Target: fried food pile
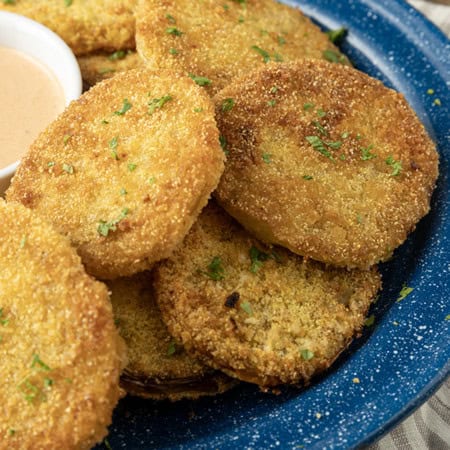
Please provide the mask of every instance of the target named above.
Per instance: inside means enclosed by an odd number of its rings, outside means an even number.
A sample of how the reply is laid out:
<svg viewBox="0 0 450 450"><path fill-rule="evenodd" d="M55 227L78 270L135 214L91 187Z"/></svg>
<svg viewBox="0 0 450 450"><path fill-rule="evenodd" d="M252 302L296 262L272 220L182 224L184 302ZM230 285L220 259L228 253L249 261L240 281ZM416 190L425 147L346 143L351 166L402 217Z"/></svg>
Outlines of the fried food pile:
<svg viewBox="0 0 450 450"><path fill-rule="evenodd" d="M431 138L402 96L357 70L320 29L298 10L271 0L189 3L170 1L17 1L0 4L0 8L27 15L48 25L64 38L78 56L86 89L30 146L0 206L0 353L2 361L0 448L30 448L38 441L46 448L86 449L103 439L122 389L143 398L178 400L222 393L242 381L257 384L264 391L274 391L281 385L309 385L316 375L328 369L361 330L369 308L382 285L376 263L387 260L429 210L431 196L438 174L438 155Z"/></svg>

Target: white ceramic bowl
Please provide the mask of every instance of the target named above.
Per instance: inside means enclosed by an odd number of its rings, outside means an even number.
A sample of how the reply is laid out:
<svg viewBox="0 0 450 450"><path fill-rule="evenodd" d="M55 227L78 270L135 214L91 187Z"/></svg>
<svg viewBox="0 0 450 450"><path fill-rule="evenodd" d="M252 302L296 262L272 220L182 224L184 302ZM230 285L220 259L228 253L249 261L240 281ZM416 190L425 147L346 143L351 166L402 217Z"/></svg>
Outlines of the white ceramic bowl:
<svg viewBox="0 0 450 450"><path fill-rule="evenodd" d="M76 59L71 50L59 36L44 26L30 19L16 14L5 12L0 12L0 46L12 48L22 52L39 61L52 71L60 83L64 93L66 106L73 100L78 98L82 91L82 81L79 67ZM5 192L20 162L18 161L0 169L0 196Z"/></svg>

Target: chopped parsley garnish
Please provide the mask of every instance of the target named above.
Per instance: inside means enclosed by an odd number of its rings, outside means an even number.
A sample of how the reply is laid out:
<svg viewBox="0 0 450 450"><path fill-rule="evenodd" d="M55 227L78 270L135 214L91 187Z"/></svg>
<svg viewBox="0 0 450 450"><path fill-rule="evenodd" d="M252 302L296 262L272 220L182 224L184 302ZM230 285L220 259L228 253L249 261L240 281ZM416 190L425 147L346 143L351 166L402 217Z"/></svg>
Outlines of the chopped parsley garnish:
<svg viewBox="0 0 450 450"><path fill-rule="evenodd" d="M198 113L203 112L203 108L199 107L197 107L193 109L193 111Z"/></svg>
<svg viewBox="0 0 450 450"><path fill-rule="evenodd" d="M125 188L122 188L120 191L120 195L127 195L128 192L127 192Z"/></svg>
<svg viewBox="0 0 450 450"><path fill-rule="evenodd" d="M177 49L173 48L170 48L169 51L170 54L173 55L177 55L179 53Z"/></svg>
<svg viewBox="0 0 450 450"><path fill-rule="evenodd" d="M343 27L336 29L327 31L326 33L330 41L335 44L339 42L345 37L347 33L347 29Z"/></svg>
<svg viewBox="0 0 450 450"><path fill-rule="evenodd" d="M276 102L276 100L270 100L267 102L268 106L273 107L275 106Z"/></svg>
<svg viewBox="0 0 450 450"><path fill-rule="evenodd" d="M233 110L231 109L235 106L235 102L233 98L227 98L222 102L222 106L221 108L223 112L227 112Z"/></svg>
<svg viewBox="0 0 450 450"><path fill-rule="evenodd" d="M207 276L212 279L212 280L217 281L224 279L224 270L222 266L222 262L220 257L216 256L217 257L214 257L210 263L207 268L208 270L207 272L203 271L201 273Z"/></svg>
<svg viewBox="0 0 450 450"><path fill-rule="evenodd" d="M133 163L128 163L127 167L128 169L128 171L132 172L137 168L137 164Z"/></svg>
<svg viewBox="0 0 450 450"><path fill-rule="evenodd" d="M152 178L151 176L148 180L148 183L152 185L155 183L156 179L153 175Z"/></svg>
<svg viewBox="0 0 450 450"><path fill-rule="evenodd" d="M322 109L320 107L317 111L317 115L320 119L321 118L325 117L327 113Z"/></svg>
<svg viewBox="0 0 450 450"><path fill-rule="evenodd" d="M311 350L307 349L302 349L300 353L302 358L307 361L311 360L314 356L314 354Z"/></svg>
<svg viewBox="0 0 450 450"><path fill-rule="evenodd" d="M175 18L171 15L170 14L166 14L166 16L165 16L169 23L173 24L177 23L176 22Z"/></svg>
<svg viewBox="0 0 450 450"><path fill-rule="evenodd" d="M124 59L127 53L123 50L117 50L108 56L108 59L111 61L115 61L119 60Z"/></svg>
<svg viewBox="0 0 450 450"><path fill-rule="evenodd" d="M253 313L251 305L248 301L243 301L245 302L241 302L240 305L239 305L242 310L249 315L252 315Z"/></svg>
<svg viewBox="0 0 450 450"><path fill-rule="evenodd" d="M167 351L167 356L173 356L176 352L177 350L176 343L175 341L171 341L168 346Z"/></svg>
<svg viewBox="0 0 450 450"><path fill-rule="evenodd" d="M268 153L263 153L262 157L263 161L267 164L270 164L271 162L271 157L272 155Z"/></svg>
<svg viewBox="0 0 450 450"><path fill-rule="evenodd" d="M129 212L129 208L124 208L119 216L115 219L111 221L108 221L100 220L99 224L97 228L97 232L102 236L107 237L111 231L112 232L113 232L117 230L117 225L127 216Z"/></svg>
<svg viewBox="0 0 450 450"><path fill-rule="evenodd" d="M191 73L188 73L189 76L197 85L202 86L210 86L212 83L212 81L206 77L201 76L197 76Z"/></svg>
<svg viewBox="0 0 450 450"><path fill-rule="evenodd" d="M228 145L226 138L222 135L220 135L219 138L219 142L221 147L225 154L226 155L228 155L229 154Z"/></svg>
<svg viewBox="0 0 450 450"><path fill-rule="evenodd" d="M180 37L183 33L175 27L169 27L167 28L166 29L166 33L169 34Z"/></svg>
<svg viewBox="0 0 450 450"><path fill-rule="evenodd" d="M313 148L317 151L331 160L334 161L334 159L331 153L326 149L325 144L318 136L306 136L306 140L310 143Z"/></svg>
<svg viewBox="0 0 450 450"><path fill-rule="evenodd" d="M263 262L268 260L270 257L270 255L260 250L256 247L252 246L249 251L249 254L251 262L250 270L252 273L256 273L261 267Z"/></svg>
<svg viewBox="0 0 450 450"><path fill-rule="evenodd" d="M160 98L155 98L150 101L148 105L149 107L149 114L153 114L154 113L156 109L161 109L165 104L173 99L171 95L168 94Z"/></svg>
<svg viewBox="0 0 450 450"><path fill-rule="evenodd" d="M278 39L277 37L278 43L281 47L282 46L286 43L286 41L284 37L280 35L278 35Z"/></svg>
<svg viewBox="0 0 450 450"><path fill-rule="evenodd" d="M63 171L64 171L69 174L73 174L74 173L74 169L72 165L64 163L62 167Z"/></svg>
<svg viewBox="0 0 450 450"><path fill-rule="evenodd" d="M112 68L101 68L103 69L99 69L98 72L100 74L114 73L116 70Z"/></svg>
<svg viewBox="0 0 450 450"><path fill-rule="evenodd" d="M277 92L279 89L277 86L272 86L269 92L273 94Z"/></svg>
<svg viewBox="0 0 450 450"><path fill-rule="evenodd" d="M343 139L347 139L349 136L350 135L349 132L344 132L341 134L341 138Z"/></svg>
<svg viewBox="0 0 450 450"><path fill-rule="evenodd" d="M132 105L128 100L129 99L124 99L122 109L114 112L115 115L123 115L128 111L131 109Z"/></svg>
<svg viewBox="0 0 450 450"><path fill-rule="evenodd" d="M303 177L303 179L308 181L313 179L313 177L309 175L303 175L302 179Z"/></svg>
<svg viewBox="0 0 450 450"><path fill-rule="evenodd" d="M25 246L27 239L27 235L23 235L20 242L19 247L21 249L23 249Z"/></svg>
<svg viewBox="0 0 450 450"><path fill-rule="evenodd" d="M405 285L404 285L401 290L397 299L397 302L399 302L405 299L414 289Z"/></svg>
<svg viewBox="0 0 450 450"><path fill-rule="evenodd" d="M39 388L32 383L31 382L27 377L25 380L21 382L18 386L18 388L22 393L26 401L30 403L34 403L33 402L41 392Z"/></svg>
<svg viewBox="0 0 450 450"><path fill-rule="evenodd" d="M320 122L316 121L314 121L312 122L319 132L321 134L325 136L329 135L327 131Z"/></svg>
<svg viewBox="0 0 450 450"><path fill-rule="evenodd" d="M335 63L341 63L345 62L345 57L334 50L328 49L322 52L323 58L330 62Z"/></svg>
<svg viewBox="0 0 450 450"><path fill-rule="evenodd" d="M68 134L67 134L65 136L64 134L63 142L65 146L69 141L71 139L72 135Z"/></svg>
<svg viewBox="0 0 450 450"><path fill-rule="evenodd" d="M56 163L52 161L51 161L47 163L47 166L50 167L54 167Z"/></svg>
<svg viewBox="0 0 450 450"><path fill-rule="evenodd" d="M392 155L390 155L385 161L387 165L391 166L392 168L391 176L398 176L401 172L402 168L402 164L401 161L397 161L393 159Z"/></svg>
<svg viewBox="0 0 450 450"><path fill-rule="evenodd" d="M240 295L238 292L234 292L231 294L226 298L225 305L228 308L234 308L239 300L240 299Z"/></svg>
<svg viewBox="0 0 450 450"><path fill-rule="evenodd" d="M117 136L115 137L109 141L109 146L111 150L111 155L112 155L114 159L119 160L119 157L117 152L118 142L118 138Z"/></svg>
<svg viewBox="0 0 450 450"><path fill-rule="evenodd" d="M283 60L282 54L281 56L279 53L274 53L274 57L273 55L274 61L279 62L283 62L284 58Z"/></svg>
<svg viewBox="0 0 450 450"><path fill-rule="evenodd" d="M306 103L303 105L303 109L306 111L310 110L310 109L314 108L315 105L312 103Z"/></svg>
<svg viewBox="0 0 450 450"><path fill-rule="evenodd" d="M14 5L16 4L16 0L3 0L3 4L8 5L8 4L10 5Z"/></svg>
<svg viewBox="0 0 450 450"><path fill-rule="evenodd" d="M270 54L266 51L255 45L251 46L251 49L255 51L261 55L263 59L264 63L266 63L270 61Z"/></svg>
<svg viewBox="0 0 450 450"><path fill-rule="evenodd" d="M365 319L364 324L364 326L369 327L373 326L373 325L375 321L375 317L372 313L372 315Z"/></svg>
<svg viewBox="0 0 450 450"><path fill-rule="evenodd" d="M373 159L377 157L375 154L371 153L372 148L373 150L374 145L372 144L365 148L360 148L362 154L361 156L361 160L365 161Z"/></svg>
<svg viewBox="0 0 450 450"><path fill-rule="evenodd" d="M54 382L53 381L52 379L48 378L44 378L44 386L48 388L52 386Z"/></svg>
<svg viewBox="0 0 450 450"><path fill-rule="evenodd" d="M14 435L16 431L13 429L9 429L8 431L8 435L11 436L13 436Z"/></svg>
<svg viewBox="0 0 450 450"><path fill-rule="evenodd" d="M72 5L73 1L74 0L64 0L65 6L68 7Z"/></svg>
<svg viewBox="0 0 450 450"><path fill-rule="evenodd" d="M48 365L43 362L37 354L34 354L31 366L33 368L37 368L44 371L50 371L51 369Z"/></svg>
<svg viewBox="0 0 450 450"><path fill-rule="evenodd" d="M112 450L112 448L108 440L107 439L106 437L103 442L107 450Z"/></svg>
<svg viewBox="0 0 450 450"><path fill-rule="evenodd" d="M7 318L3 318L3 308L0 308L0 325L5 326L7 326L9 323L9 319Z"/></svg>

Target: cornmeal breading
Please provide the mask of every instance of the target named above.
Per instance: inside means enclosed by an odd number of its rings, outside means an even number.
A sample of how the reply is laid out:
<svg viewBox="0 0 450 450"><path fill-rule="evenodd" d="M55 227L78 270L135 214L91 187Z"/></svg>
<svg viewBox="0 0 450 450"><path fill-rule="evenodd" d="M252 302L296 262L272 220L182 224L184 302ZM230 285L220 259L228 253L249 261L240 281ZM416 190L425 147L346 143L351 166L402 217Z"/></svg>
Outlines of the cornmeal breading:
<svg viewBox="0 0 450 450"><path fill-rule="evenodd" d="M111 300L117 325L120 333L127 345L128 363L121 377L121 385L128 393L146 398L178 400L184 398L197 398L204 395L213 395L222 392L236 384L234 380L188 356L182 347L172 338L162 320L160 311L156 304L152 290L151 272L143 272L132 277L116 279L107 283L111 291Z"/></svg>
<svg viewBox="0 0 450 450"><path fill-rule="evenodd" d="M224 154L220 146L212 102L205 92L188 78L165 72L152 72L144 69L123 72L96 85L74 102L38 137L25 156L6 194L10 200L16 200L46 217L64 235L68 236L79 253L89 273L103 279L111 279L148 269L154 262L167 256L180 243L218 183L223 167Z"/></svg>
<svg viewBox="0 0 450 450"><path fill-rule="evenodd" d="M143 67L143 62L142 60L135 50L120 50L110 53L100 53L98 52L78 57L77 60L79 65L83 81L86 89L105 79L110 78L120 72L137 68Z"/></svg>
<svg viewBox="0 0 450 450"><path fill-rule="evenodd" d="M328 368L349 343L362 326L366 312L380 285L380 278L375 268L365 271L328 268L316 262L306 260L281 248L265 248L218 207L210 204L202 213L179 249L166 261L156 267L155 292L164 320L173 336L181 341L187 350L197 357L230 375L245 381L256 383L264 388L285 383L308 383L313 375Z"/></svg>
<svg viewBox="0 0 450 450"><path fill-rule="evenodd" d="M301 255L339 266L366 268L388 258L414 228L419 219L429 211L430 199L438 173L438 153L423 126L402 95L386 87L380 82L350 67L317 60L304 60L265 68L236 80L216 96L216 118L228 154L225 171L217 191L217 199L226 210L263 241L284 246Z"/></svg>
<svg viewBox="0 0 450 450"><path fill-rule="evenodd" d="M198 2L171 0L162 2L154 0L138 0L136 12L137 23L136 40L138 50L150 68L160 68L173 69L199 77L198 82L206 87L209 93L214 93L223 88L235 77L246 73L269 62L291 61L302 57L319 58L330 58L347 64L348 61L329 40L325 34L297 9L279 3L273 0L256 0L220 2L209 0Z"/></svg>
<svg viewBox="0 0 450 450"><path fill-rule="evenodd" d="M97 50L129 49L135 47L135 28L134 9L136 0L74 0L70 3L63 0L16 0L12 2L0 2L0 10L5 10L23 15L43 24L59 35L71 48L77 56Z"/></svg>
<svg viewBox="0 0 450 450"><path fill-rule="evenodd" d="M0 366L0 450L19 449L23 450L52 449L89 449L105 436L112 417L112 412L121 394L119 387L119 375L124 362L124 345L116 330L106 287L86 274L79 258L67 239L61 236L48 224L18 203L6 203L0 199L0 357L2 362Z"/></svg>

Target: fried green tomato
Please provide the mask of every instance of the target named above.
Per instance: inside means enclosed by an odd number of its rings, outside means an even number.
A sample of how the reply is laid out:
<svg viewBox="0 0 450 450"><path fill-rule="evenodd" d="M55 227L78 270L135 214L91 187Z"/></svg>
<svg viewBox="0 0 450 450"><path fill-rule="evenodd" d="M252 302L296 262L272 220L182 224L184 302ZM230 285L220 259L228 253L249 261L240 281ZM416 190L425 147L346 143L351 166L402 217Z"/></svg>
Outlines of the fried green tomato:
<svg viewBox="0 0 450 450"><path fill-rule="evenodd" d="M144 69L126 71L96 85L74 102L38 137L24 158L6 195L11 200L17 200L48 219L64 235L68 236L78 251L89 273L103 279L112 279L148 269L154 262L167 256L180 243L218 183L223 167L224 154L219 144L218 132L214 117L214 107L208 95L190 79L170 73L156 73Z"/></svg>
<svg viewBox="0 0 450 450"><path fill-rule="evenodd" d="M117 325L120 333L127 345L128 363L121 377L121 385L128 393L146 398L178 400L184 398L197 398L204 395L216 395L237 383L225 375L206 366L195 359L189 357L180 344L173 339L162 320L160 311L155 301L152 290L151 273L144 272L131 277L118 279L108 282L111 293L111 300Z"/></svg>
<svg viewBox="0 0 450 450"><path fill-rule="evenodd" d="M138 0L136 15L137 19L136 34L137 49L149 67L179 70L188 74L211 93L215 93L227 85L232 78L246 73L267 63L294 60L302 57L317 58L326 58L346 64L347 60L329 40L324 33L297 9L284 5L272 0L258 0L217 2L213 0L194 2L172 0L161 2L154 0Z"/></svg>
<svg viewBox="0 0 450 450"><path fill-rule="evenodd" d="M217 191L217 199L228 212L263 241L284 246L301 255L338 266L365 268L389 257L415 227L416 223L429 211L430 199L438 173L438 153L419 120L402 95L386 87L380 82L350 67L317 60L305 60L265 68L235 81L215 97L217 119L222 141L228 153L225 171Z"/></svg>
<svg viewBox="0 0 450 450"><path fill-rule="evenodd" d="M79 55L102 49L112 51L119 48L133 48L135 44L135 26L134 11L136 0L76 0L72 1L56 0L16 0L12 2L0 1L0 9L26 16L48 27L60 36L71 48L75 54Z"/></svg>
<svg viewBox="0 0 450 450"><path fill-rule="evenodd" d="M120 72L143 67L143 62L142 60L135 50L118 50L111 53L99 52L78 57L77 59L80 69L85 89L89 88L101 81L110 78Z"/></svg>
<svg viewBox="0 0 450 450"><path fill-rule="evenodd" d="M314 375L327 369L362 327L367 310L380 286L380 278L375 268L369 271L328 268L320 263L306 260L282 248L266 248L216 206L210 204L202 213L183 243L170 259L161 263L156 270L155 292L164 320L173 336L181 341L187 350L200 359L230 375L266 388L284 384L307 384Z"/></svg>
<svg viewBox="0 0 450 450"><path fill-rule="evenodd" d="M123 342L114 326L112 310L106 286L87 275L78 256L66 238L60 235L48 224L18 203L6 203L0 199L0 357L2 362L0 366L0 449L90 449L107 434L107 426L111 423L112 411L120 397L119 378L125 355Z"/></svg>

